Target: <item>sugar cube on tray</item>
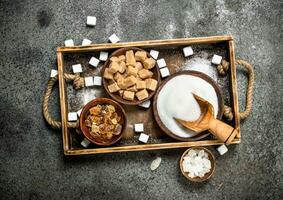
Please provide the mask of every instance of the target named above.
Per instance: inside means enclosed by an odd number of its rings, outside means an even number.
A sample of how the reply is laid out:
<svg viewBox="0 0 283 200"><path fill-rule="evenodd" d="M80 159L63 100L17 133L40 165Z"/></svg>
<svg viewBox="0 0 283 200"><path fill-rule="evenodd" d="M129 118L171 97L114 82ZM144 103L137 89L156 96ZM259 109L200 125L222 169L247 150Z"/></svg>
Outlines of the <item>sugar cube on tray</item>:
<svg viewBox="0 0 283 200"><path fill-rule="evenodd" d="M222 57L218 55L213 55L212 61L211 62L216 65L219 65L221 63Z"/></svg>
<svg viewBox="0 0 283 200"><path fill-rule="evenodd" d="M116 43L120 41L120 40L116 34L112 34L109 38L109 41L112 43Z"/></svg>
<svg viewBox="0 0 283 200"><path fill-rule="evenodd" d="M169 69L166 67L161 69L160 68L161 77L164 78L170 75Z"/></svg>
<svg viewBox="0 0 283 200"><path fill-rule="evenodd" d="M100 60L94 57L91 57L90 62L89 60L89 64L93 66L93 67L97 67L100 61L98 61Z"/></svg>
<svg viewBox="0 0 283 200"><path fill-rule="evenodd" d="M152 101L148 100L140 104L139 105L139 106L145 108L149 108L151 104L151 102Z"/></svg>
<svg viewBox="0 0 283 200"><path fill-rule="evenodd" d="M84 138L81 143L81 145L85 148L87 148L89 146L90 142L90 141L85 138Z"/></svg>
<svg viewBox="0 0 283 200"><path fill-rule="evenodd" d="M191 46L190 46L183 48L183 52L185 57L187 57L193 55L193 50Z"/></svg>
<svg viewBox="0 0 283 200"><path fill-rule="evenodd" d="M77 113L75 112L69 112L68 115L68 121L77 121Z"/></svg>
<svg viewBox="0 0 283 200"><path fill-rule="evenodd" d="M93 78L94 77L86 77L84 78L85 82L85 86L87 87L92 86L94 85Z"/></svg>
<svg viewBox="0 0 283 200"><path fill-rule="evenodd" d="M83 39L82 44L82 46L87 46L91 44L93 42L91 40L87 39Z"/></svg>
<svg viewBox="0 0 283 200"><path fill-rule="evenodd" d="M73 73L81 73L82 71L82 65L80 64L74 64L76 65L72 65Z"/></svg>
<svg viewBox="0 0 283 200"><path fill-rule="evenodd" d="M64 42L66 47L69 47L74 46L74 41L71 39L67 39L69 40L65 40L65 42Z"/></svg>
<svg viewBox="0 0 283 200"><path fill-rule="evenodd" d="M102 77L98 76L94 76L93 78L93 82L95 86L101 86L102 84Z"/></svg>
<svg viewBox="0 0 283 200"><path fill-rule="evenodd" d="M144 131L144 127L143 123L136 123L138 124L134 124L134 131L137 132L143 132Z"/></svg>
<svg viewBox="0 0 283 200"><path fill-rule="evenodd" d="M139 141L145 143L147 143L149 138L149 135L142 133L141 133L139 137Z"/></svg>
<svg viewBox="0 0 283 200"><path fill-rule="evenodd" d="M50 77L54 77L58 75L58 71L53 69L52 68L50 75Z"/></svg>
<svg viewBox="0 0 283 200"><path fill-rule="evenodd" d="M108 57L108 52L102 51L101 51L99 56L99 60L104 61L106 61Z"/></svg>
<svg viewBox="0 0 283 200"><path fill-rule="evenodd" d="M90 26L95 26L96 24L96 17L94 16L87 16L87 25Z"/></svg>
<svg viewBox="0 0 283 200"><path fill-rule="evenodd" d="M157 60L159 53L158 51L154 50L150 50L150 55L156 60Z"/></svg>
<svg viewBox="0 0 283 200"><path fill-rule="evenodd" d="M161 68L166 67L167 66L165 61L162 57L162 59L158 59L157 62L158 67Z"/></svg>

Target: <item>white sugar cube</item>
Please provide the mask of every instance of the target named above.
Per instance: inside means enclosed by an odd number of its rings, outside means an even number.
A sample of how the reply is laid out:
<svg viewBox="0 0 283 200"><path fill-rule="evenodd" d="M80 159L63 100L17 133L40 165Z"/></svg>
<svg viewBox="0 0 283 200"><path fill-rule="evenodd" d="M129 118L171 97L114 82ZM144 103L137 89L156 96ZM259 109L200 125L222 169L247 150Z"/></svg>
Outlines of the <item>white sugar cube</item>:
<svg viewBox="0 0 283 200"><path fill-rule="evenodd" d="M143 133L141 133L139 137L139 141L144 143L148 143L147 142L149 138L149 135L147 135Z"/></svg>
<svg viewBox="0 0 283 200"><path fill-rule="evenodd" d="M151 102L152 101L148 100L144 102L143 102L140 104L138 105L144 108L149 108L151 104Z"/></svg>
<svg viewBox="0 0 283 200"><path fill-rule="evenodd" d="M183 48L183 52L185 57L187 57L193 55L193 51L192 47L188 46L188 47Z"/></svg>
<svg viewBox="0 0 283 200"><path fill-rule="evenodd" d="M100 60L94 57L91 57L90 62L89 60L89 64L95 67L97 67L100 61L98 61Z"/></svg>
<svg viewBox="0 0 283 200"><path fill-rule="evenodd" d="M94 16L87 16L87 25L90 26L95 26L96 24L96 17Z"/></svg>
<svg viewBox="0 0 283 200"><path fill-rule="evenodd" d="M93 42L91 40L87 39L83 39L82 44L82 46L87 46L91 44Z"/></svg>
<svg viewBox="0 0 283 200"><path fill-rule="evenodd" d="M228 153L228 147L227 149L226 144L225 146L224 144L216 148L220 155L224 155L227 151Z"/></svg>
<svg viewBox="0 0 283 200"><path fill-rule="evenodd" d="M65 40L65 42L64 42L66 47L69 47L74 46L74 41L71 39L67 39L69 40Z"/></svg>
<svg viewBox="0 0 283 200"><path fill-rule="evenodd" d="M158 67L161 68L166 67L166 63L164 59L162 58L163 59L158 59L157 62Z"/></svg>
<svg viewBox="0 0 283 200"><path fill-rule="evenodd" d="M104 61L106 61L108 57L108 52L102 51L100 53L99 60Z"/></svg>
<svg viewBox="0 0 283 200"><path fill-rule="evenodd" d="M93 82L95 86L101 86L102 84L102 77L98 76L94 76L93 78Z"/></svg>
<svg viewBox="0 0 283 200"><path fill-rule="evenodd" d="M72 65L73 73L81 73L82 72L82 68L81 64L75 64L77 65Z"/></svg>
<svg viewBox="0 0 283 200"><path fill-rule="evenodd" d="M53 69L51 71L50 77L54 77L58 75L58 71Z"/></svg>
<svg viewBox="0 0 283 200"><path fill-rule="evenodd" d="M112 34L109 38L109 39L111 43L116 43L120 41L120 40L117 36L116 34Z"/></svg>
<svg viewBox="0 0 283 200"><path fill-rule="evenodd" d="M156 60L158 58L159 52L155 50L150 50L150 55Z"/></svg>
<svg viewBox="0 0 283 200"><path fill-rule="evenodd" d="M78 110L77 113L78 117L80 117L82 110L82 109Z"/></svg>
<svg viewBox="0 0 283 200"><path fill-rule="evenodd" d="M137 123L139 124L134 124L134 131L137 132L143 132L144 131L144 127L143 123Z"/></svg>
<svg viewBox="0 0 283 200"><path fill-rule="evenodd" d="M170 75L169 69L166 67L161 69L160 68L160 72L163 79L164 78Z"/></svg>
<svg viewBox="0 0 283 200"><path fill-rule="evenodd" d="M68 121L77 121L77 113L75 112L72 112L68 113Z"/></svg>
<svg viewBox="0 0 283 200"><path fill-rule="evenodd" d="M217 55L213 55L212 61L211 62L216 65L219 65L221 63L222 57Z"/></svg>
<svg viewBox="0 0 283 200"><path fill-rule="evenodd" d="M90 141L85 138L84 138L81 143L81 145L85 148L87 148L89 146L90 142Z"/></svg>
<svg viewBox="0 0 283 200"><path fill-rule="evenodd" d="M94 85L93 81L93 77L86 77L84 78L85 84L86 87L93 86Z"/></svg>

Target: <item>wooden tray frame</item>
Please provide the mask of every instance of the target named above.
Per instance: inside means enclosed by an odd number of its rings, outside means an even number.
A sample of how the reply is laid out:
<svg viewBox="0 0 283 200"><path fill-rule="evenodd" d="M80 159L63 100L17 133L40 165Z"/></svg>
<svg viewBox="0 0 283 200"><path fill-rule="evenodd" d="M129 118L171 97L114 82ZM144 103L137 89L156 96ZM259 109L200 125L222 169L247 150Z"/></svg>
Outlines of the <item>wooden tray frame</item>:
<svg viewBox="0 0 283 200"><path fill-rule="evenodd" d="M100 50L108 50L131 46L140 47L157 47L180 46L196 44L206 44L223 42L227 43L229 54L230 70L229 75L231 94L231 98L232 108L234 116L233 123L234 128L240 132L232 142L232 144L237 144L241 142L240 126L240 122L238 106L237 81L236 76L234 45L233 37L230 35L225 35L221 36L202 37L192 38L169 39L165 40L155 40L131 42L127 42L112 44L113 43L99 44L94 44L87 46L63 47L58 47L57 52L58 71L60 99L62 130L63 144L64 155L77 155L96 154L103 153L126 152L134 151L157 150L164 149L185 148L196 146L206 146L219 145L224 144L218 140L206 140L187 142L176 142L152 144L144 144L127 146L98 148L88 149L71 149L69 132L67 126L67 108L66 87L66 83L63 76L64 72L63 58L63 54L88 52Z"/></svg>

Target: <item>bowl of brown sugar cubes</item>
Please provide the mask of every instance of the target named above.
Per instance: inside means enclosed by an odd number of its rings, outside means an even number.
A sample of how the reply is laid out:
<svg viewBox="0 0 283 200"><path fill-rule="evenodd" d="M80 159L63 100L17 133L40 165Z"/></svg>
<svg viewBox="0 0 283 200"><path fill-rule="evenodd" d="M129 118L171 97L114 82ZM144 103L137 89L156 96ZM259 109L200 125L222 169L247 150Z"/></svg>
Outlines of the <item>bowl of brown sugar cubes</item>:
<svg viewBox="0 0 283 200"><path fill-rule="evenodd" d="M160 82L160 73L156 65L156 60L151 57L149 53L142 49L134 47L127 47L119 49L112 53L112 54L105 63L105 64L102 70L103 78L103 85L108 94L115 100L123 104L130 105L137 105L150 99L155 93Z"/></svg>

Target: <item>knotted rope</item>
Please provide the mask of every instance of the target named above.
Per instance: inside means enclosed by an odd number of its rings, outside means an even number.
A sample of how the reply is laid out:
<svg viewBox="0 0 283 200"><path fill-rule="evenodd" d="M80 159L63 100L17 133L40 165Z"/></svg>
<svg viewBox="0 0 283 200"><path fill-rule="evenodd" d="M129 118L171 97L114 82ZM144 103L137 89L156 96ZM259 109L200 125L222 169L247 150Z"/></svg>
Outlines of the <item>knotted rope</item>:
<svg viewBox="0 0 283 200"><path fill-rule="evenodd" d="M50 96L51 96L52 90L55 84L58 80L58 76L54 76L56 77L51 77L48 82L46 91L45 92L43 102L43 114L48 124L55 129L60 129L62 125L63 124L59 121L57 121L51 117L48 109ZM73 81L73 88L77 90L85 86L84 83L84 78L80 76L80 74L79 73L75 74L69 74L65 73L64 76L65 80L68 81ZM67 122L67 126L70 128L77 128L79 124L78 121L76 122Z"/></svg>
<svg viewBox="0 0 283 200"><path fill-rule="evenodd" d="M246 94L246 106L244 111L243 112L239 112L239 115L240 119L244 119L248 117L251 112L253 100L252 97L253 96L254 82L255 77L253 67L247 62L243 60L236 60L236 64L243 67L247 70L248 76L248 84ZM217 69L220 75L226 75L229 68L229 62L222 60L220 65L217 66ZM232 120L234 116L231 107L225 105L224 107L224 111L223 113L226 118L230 121Z"/></svg>

